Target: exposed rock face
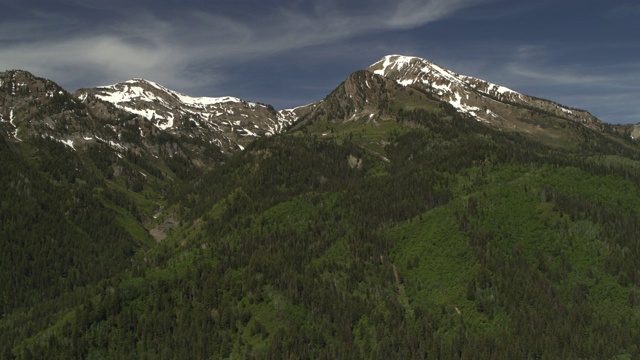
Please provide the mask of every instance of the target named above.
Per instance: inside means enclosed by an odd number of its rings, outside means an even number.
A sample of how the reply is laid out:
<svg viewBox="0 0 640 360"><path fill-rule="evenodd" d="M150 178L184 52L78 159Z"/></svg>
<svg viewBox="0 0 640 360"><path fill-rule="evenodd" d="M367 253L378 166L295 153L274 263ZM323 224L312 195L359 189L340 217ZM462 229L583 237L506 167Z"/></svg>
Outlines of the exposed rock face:
<svg viewBox="0 0 640 360"><path fill-rule="evenodd" d="M182 133L190 137L196 137L217 145L226 152L241 148L254 138L262 136L269 136L281 132L289 123L290 117L279 114L271 106L249 102L233 97L203 97L193 98L168 89L154 82L142 79L134 79L114 85L78 90L75 97L85 102L96 99L107 102L122 110L145 118L158 129L172 133Z"/></svg>
<svg viewBox="0 0 640 360"><path fill-rule="evenodd" d="M98 122L91 110L58 85L51 81L37 77L25 71L14 70L0 73L0 125L10 136L19 141L29 136L47 137L52 138L72 148L80 146L86 142L101 138L106 142L117 140L117 135L109 125L109 121L116 120L113 115L106 116ZM124 116L124 112L114 116Z"/></svg>

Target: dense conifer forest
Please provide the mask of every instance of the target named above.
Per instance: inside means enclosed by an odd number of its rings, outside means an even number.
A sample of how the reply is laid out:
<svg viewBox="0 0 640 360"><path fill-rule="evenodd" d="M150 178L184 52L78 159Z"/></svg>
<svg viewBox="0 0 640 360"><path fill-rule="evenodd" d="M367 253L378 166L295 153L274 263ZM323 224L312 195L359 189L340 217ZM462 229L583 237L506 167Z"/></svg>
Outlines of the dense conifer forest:
<svg viewBox="0 0 640 360"><path fill-rule="evenodd" d="M415 109L396 103L383 105L387 120L308 121L302 129L253 141L245 150L229 156L215 155L216 166L206 172L180 156L149 159L129 153L119 157L105 145L76 152L55 141L42 138L20 143L0 139L0 358L13 359L140 359L303 358L344 359L443 359L631 358L640 356L640 147L607 128L602 133L572 124L581 141L556 146L518 133L500 131L459 114L447 104Z"/></svg>

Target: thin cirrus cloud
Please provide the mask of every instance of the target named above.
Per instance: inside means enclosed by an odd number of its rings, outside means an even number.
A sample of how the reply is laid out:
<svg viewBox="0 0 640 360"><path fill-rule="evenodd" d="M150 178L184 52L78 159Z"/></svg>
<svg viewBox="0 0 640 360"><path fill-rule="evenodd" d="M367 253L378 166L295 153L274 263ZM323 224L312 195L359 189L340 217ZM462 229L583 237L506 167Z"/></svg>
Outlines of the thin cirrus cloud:
<svg viewBox="0 0 640 360"><path fill-rule="evenodd" d="M147 77L173 88L188 90L205 86L215 86L223 80L224 68L244 62L257 60L307 47L340 42L362 35L389 30L417 27L444 18L461 9L476 5L481 1L459 0L405 0L395 3L377 1L372 4L358 2L358 7L347 8L336 2L323 2L310 8L289 10L282 6L265 9L259 16L249 15L242 17L215 9L191 8L176 9L169 15L142 9L130 15L119 8L99 9L108 15L103 20L83 21L65 13L57 19L52 15L34 12L31 18L8 22L0 27L0 68L22 68L61 82L65 86L92 86L106 82L115 82L134 77Z"/></svg>
<svg viewBox="0 0 640 360"><path fill-rule="evenodd" d="M479 78L508 87L522 93L555 101L570 107L586 109L603 121L611 123L638 123L640 119L637 103L640 98L640 62L629 57L617 56L617 54L628 54L628 48L634 44L620 43L613 44L594 42L586 44L569 44L565 41L544 42L540 41L528 44L519 44L515 42L486 41L477 43L469 42L455 48L436 48L420 49L421 53L435 53L439 56L438 63L454 71ZM594 55L602 55L599 59Z"/></svg>
<svg viewBox="0 0 640 360"><path fill-rule="evenodd" d="M604 14L607 16L621 18L624 17L636 17L640 15L640 4L636 3L632 4L627 2L627 4L623 4L615 6Z"/></svg>
<svg viewBox="0 0 640 360"><path fill-rule="evenodd" d="M523 79L527 84L531 85L545 83L543 84L570 85L601 85L605 84L612 85L614 80L611 77L595 75L591 75L580 73L576 73L574 69L563 69L557 68L550 70L547 68L537 68L535 65L513 62L506 65L505 69L507 73L516 77Z"/></svg>
<svg viewBox="0 0 640 360"><path fill-rule="evenodd" d="M527 45L518 47L514 53L514 57L508 60L503 70L507 74L523 79L529 84L543 83L557 85L605 86L605 87L625 89L637 89L639 62L603 64L585 62L578 64L565 61L554 60L552 58L562 56L565 52L590 50L594 52L602 49L606 46L596 44L586 48L570 47L563 45L561 49L549 46L535 46Z"/></svg>
<svg viewBox="0 0 640 360"><path fill-rule="evenodd" d="M555 100L561 103L588 110L604 121L612 123L637 123L640 118L637 108L637 100L640 96L640 90L637 85L639 78L637 74L640 69L640 64L623 64L608 66L577 67L568 65L551 69L542 67L529 63L512 62L506 65L505 70L506 76L511 77L513 82L523 84L523 88L531 89L530 93L542 92L537 95Z"/></svg>

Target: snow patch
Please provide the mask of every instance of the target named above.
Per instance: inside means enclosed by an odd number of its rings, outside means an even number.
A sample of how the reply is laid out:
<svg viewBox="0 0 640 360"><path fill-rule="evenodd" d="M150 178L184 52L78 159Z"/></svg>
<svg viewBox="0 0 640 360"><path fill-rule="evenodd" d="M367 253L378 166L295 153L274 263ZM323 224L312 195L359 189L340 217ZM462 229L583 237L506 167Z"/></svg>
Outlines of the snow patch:
<svg viewBox="0 0 640 360"><path fill-rule="evenodd" d="M73 144L73 141L71 140L58 140L62 143L67 146L71 147L74 151L76 150Z"/></svg>
<svg viewBox="0 0 640 360"><path fill-rule="evenodd" d="M453 98L448 101L452 106L458 110L458 112L465 113L470 115L475 118L479 121L483 121L485 119L482 119L475 113L480 110L480 108L473 106L469 106L461 102L462 98L459 93L455 93Z"/></svg>
<svg viewBox="0 0 640 360"><path fill-rule="evenodd" d="M15 118L14 115L14 111L12 108L10 111L10 123L15 129L13 136L16 140L21 141L23 141L22 140L18 138L18 131L19 131L18 127L14 122Z"/></svg>
<svg viewBox="0 0 640 360"><path fill-rule="evenodd" d="M495 92L503 95L508 93L512 93L517 94L517 92L503 86L498 85L490 83L488 83L488 88L487 92L490 94Z"/></svg>
<svg viewBox="0 0 640 360"><path fill-rule="evenodd" d="M112 141L108 141L104 139L97 136L95 136L96 139L102 142L107 144L111 147L117 150L125 151L127 148L124 146L116 142Z"/></svg>
<svg viewBox="0 0 640 360"><path fill-rule="evenodd" d="M432 63L429 63L429 65L422 68L422 72L427 74L431 72L431 69L435 70L435 71L443 77L451 82L460 82L462 81L451 72L445 69L444 69L437 65Z"/></svg>
<svg viewBox="0 0 640 360"><path fill-rule="evenodd" d="M258 137L260 136L255 133L251 132L250 130L246 129L243 128L242 130L247 134L242 134L242 136L251 136Z"/></svg>
<svg viewBox="0 0 640 360"><path fill-rule="evenodd" d="M445 91L450 92L451 90L450 86L447 84L437 84L433 83L435 84L431 84L431 87L435 89Z"/></svg>
<svg viewBox="0 0 640 360"><path fill-rule="evenodd" d="M499 116L490 110L491 109L486 109L485 113L486 111L486 115L487 114L493 117L493 118L497 118Z"/></svg>
<svg viewBox="0 0 640 360"><path fill-rule="evenodd" d="M411 61L416 59L423 60L418 58L409 56L397 55L389 55L384 57L381 61L382 61L382 69L376 70L375 69L374 74L385 76L389 72L394 70L399 71L406 66L410 65ZM373 65L376 65L381 62L379 62Z"/></svg>
<svg viewBox="0 0 640 360"><path fill-rule="evenodd" d="M169 114L169 116L167 116L166 123L164 124L159 121L154 124L157 127L163 130L165 130L173 127L174 123L174 118L172 114ZM155 116L157 117L155 118L160 118L162 121L162 117Z"/></svg>

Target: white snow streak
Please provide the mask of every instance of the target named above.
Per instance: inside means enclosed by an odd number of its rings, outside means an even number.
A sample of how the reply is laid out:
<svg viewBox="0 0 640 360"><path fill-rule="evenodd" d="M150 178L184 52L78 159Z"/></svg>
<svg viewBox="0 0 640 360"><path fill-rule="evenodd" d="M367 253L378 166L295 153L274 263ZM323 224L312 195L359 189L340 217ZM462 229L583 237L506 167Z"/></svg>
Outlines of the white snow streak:
<svg viewBox="0 0 640 360"><path fill-rule="evenodd" d="M97 136L95 136L96 139L107 144L113 148L117 150L121 150L122 151L127 150L125 149L127 148L122 145L113 141L108 141Z"/></svg>
<svg viewBox="0 0 640 360"><path fill-rule="evenodd" d="M18 131L19 131L18 127L14 122L15 118L14 117L14 111L12 108L10 111L10 122L11 124L15 129L13 136L16 140L21 141L23 141L22 140L18 138Z"/></svg>
<svg viewBox="0 0 640 360"><path fill-rule="evenodd" d="M71 147L74 151L76 150L74 146L73 145L73 141L71 140L57 140L59 141L65 145Z"/></svg>

